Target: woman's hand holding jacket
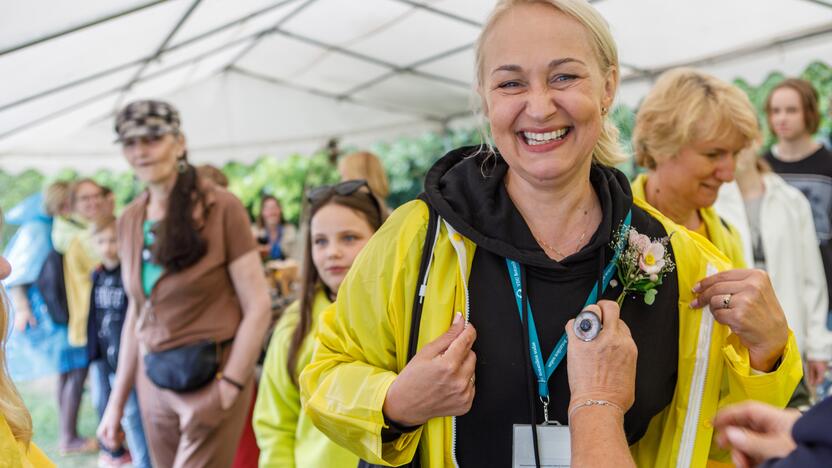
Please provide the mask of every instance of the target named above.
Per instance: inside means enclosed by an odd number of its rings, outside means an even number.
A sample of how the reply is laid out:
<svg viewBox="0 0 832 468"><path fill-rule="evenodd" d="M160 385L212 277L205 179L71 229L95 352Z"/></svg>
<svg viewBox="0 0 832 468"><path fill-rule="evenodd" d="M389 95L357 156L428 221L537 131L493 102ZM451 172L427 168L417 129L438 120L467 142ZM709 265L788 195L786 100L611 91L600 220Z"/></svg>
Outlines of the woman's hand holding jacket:
<svg viewBox="0 0 832 468"><path fill-rule="evenodd" d="M402 426L419 426L436 417L465 415L470 409L475 395L474 380L476 357L471 348L476 338L476 331L471 323L466 323L461 314L457 313L449 330L435 340L422 347L400 373L389 388L383 406L383 412L386 418Z"/></svg>
<svg viewBox="0 0 832 468"><path fill-rule="evenodd" d="M756 269L736 269L721 272L705 278L694 287L694 291L698 296L691 305L695 307L703 307L709 305L715 320L729 327L749 352L751 368L764 372L771 372L782 355L789 337L789 330L784 313L776 296L769 277L765 271Z"/></svg>

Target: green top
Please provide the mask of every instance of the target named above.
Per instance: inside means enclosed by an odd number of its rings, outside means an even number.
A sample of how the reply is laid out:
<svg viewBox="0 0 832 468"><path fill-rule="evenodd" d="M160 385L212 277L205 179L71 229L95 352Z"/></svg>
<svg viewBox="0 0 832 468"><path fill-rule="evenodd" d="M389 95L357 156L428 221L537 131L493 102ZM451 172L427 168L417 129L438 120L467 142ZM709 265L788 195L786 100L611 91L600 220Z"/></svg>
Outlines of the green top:
<svg viewBox="0 0 832 468"><path fill-rule="evenodd" d="M141 277L143 290L146 296L150 296L152 289L162 274L164 270L162 266L155 263L145 256L144 252L152 246L155 240L155 236L152 230L154 223L146 219L143 224L143 232L144 246L142 250L142 266Z"/></svg>

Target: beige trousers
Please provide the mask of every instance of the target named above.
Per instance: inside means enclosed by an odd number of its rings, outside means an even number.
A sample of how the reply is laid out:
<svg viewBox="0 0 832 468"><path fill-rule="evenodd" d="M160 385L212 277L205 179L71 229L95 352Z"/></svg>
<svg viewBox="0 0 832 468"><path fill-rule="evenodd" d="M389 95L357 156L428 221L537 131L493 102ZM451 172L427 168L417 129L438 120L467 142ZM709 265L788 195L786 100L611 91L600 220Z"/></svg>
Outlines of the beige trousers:
<svg viewBox="0 0 832 468"><path fill-rule="evenodd" d="M196 468L209 467L226 468L231 466L237 449L252 397L253 379L249 379L231 407L225 410L221 408L217 381L213 381L204 387L193 392L181 393L159 388L147 378L141 356L135 381L145 433L153 465L162 468Z"/></svg>

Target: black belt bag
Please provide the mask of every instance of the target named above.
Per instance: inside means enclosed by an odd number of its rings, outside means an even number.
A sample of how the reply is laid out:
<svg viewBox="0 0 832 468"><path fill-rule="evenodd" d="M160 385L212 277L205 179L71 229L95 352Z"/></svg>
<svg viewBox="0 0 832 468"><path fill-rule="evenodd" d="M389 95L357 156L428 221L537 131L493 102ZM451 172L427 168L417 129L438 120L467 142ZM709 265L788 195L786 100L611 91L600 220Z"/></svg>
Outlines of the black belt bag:
<svg viewBox="0 0 832 468"><path fill-rule="evenodd" d="M229 344L232 340L221 342L210 340L206 340L189 345L182 346L164 351L148 353L143 356L146 375L158 387L179 392L187 392L196 390L206 385L215 378L219 370L222 350L225 345Z"/></svg>

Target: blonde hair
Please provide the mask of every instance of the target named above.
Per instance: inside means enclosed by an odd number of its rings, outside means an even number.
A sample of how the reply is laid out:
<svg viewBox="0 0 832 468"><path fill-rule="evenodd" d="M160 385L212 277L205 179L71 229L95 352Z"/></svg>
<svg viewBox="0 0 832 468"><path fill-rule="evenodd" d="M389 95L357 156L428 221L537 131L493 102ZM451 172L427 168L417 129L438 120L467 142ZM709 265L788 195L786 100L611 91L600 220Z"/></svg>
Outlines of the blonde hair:
<svg viewBox="0 0 832 468"><path fill-rule="evenodd" d="M676 155L686 145L699 141L730 141L738 143L737 149L744 148L760 137L756 113L747 95L738 88L715 77L690 68L676 68L663 73L643 101L636 117L633 139L636 163L649 169L655 169L657 162Z"/></svg>
<svg viewBox="0 0 832 468"><path fill-rule="evenodd" d="M389 183L384 169L378 157L372 153L364 151L349 154L340 159L338 163L338 170L342 180L362 179L366 180L373 194L384 200L389 194Z"/></svg>
<svg viewBox="0 0 832 468"><path fill-rule="evenodd" d="M617 47L606 21L595 8L585 0L500 0L492 11L480 34L476 44L476 67L477 89L480 95L484 84L484 41L499 19L510 9L519 5L538 4L549 5L580 23L586 29L603 77L612 71L618 72L619 66ZM619 130L608 116L608 112L602 118L601 132L592 154L593 162L611 167L629 159L619 144ZM484 131L482 141L488 141L488 151L493 154L493 145ZM613 89L613 99L617 89Z"/></svg>
<svg viewBox="0 0 832 468"><path fill-rule="evenodd" d="M51 216L56 216L68 209L71 196L71 190L70 183L65 181L58 181L49 185L45 193L45 199L44 203L47 214Z"/></svg>
<svg viewBox="0 0 832 468"><path fill-rule="evenodd" d="M5 349L9 318L10 304L4 288L0 287L0 412L8 424L15 439L28 447L32 437L33 433L31 416L18 392L7 371ZM0 229L3 225L3 215L0 209Z"/></svg>

